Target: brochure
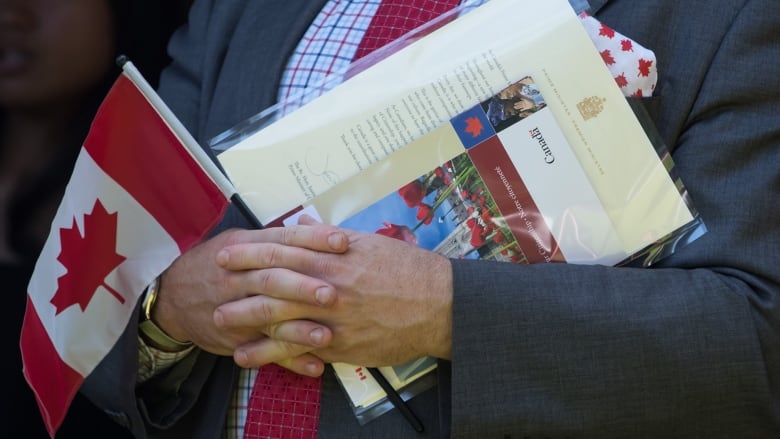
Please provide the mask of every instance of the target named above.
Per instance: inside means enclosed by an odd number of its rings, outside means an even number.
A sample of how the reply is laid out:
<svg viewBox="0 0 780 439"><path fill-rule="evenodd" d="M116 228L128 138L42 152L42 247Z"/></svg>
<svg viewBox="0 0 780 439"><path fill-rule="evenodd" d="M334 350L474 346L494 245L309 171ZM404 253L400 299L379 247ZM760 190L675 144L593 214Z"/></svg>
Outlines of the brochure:
<svg viewBox="0 0 780 439"><path fill-rule="evenodd" d="M582 158L565 135L534 78L525 76L489 99L461 113L443 125L301 206L313 208L322 221L350 229L398 237L452 258L478 258L524 263L565 262L583 264L616 265L693 220L694 216L652 147L653 158L610 178L589 174ZM643 188L641 192L608 205L601 198L625 187ZM629 144L612 151L610 160L629 164L635 151ZM598 109L584 106L581 118L594 117ZM647 179L659 167L665 179L655 182Z"/></svg>
<svg viewBox="0 0 780 439"><path fill-rule="evenodd" d="M608 151L618 139L646 138L578 18L566 0L494 0L412 42L300 108L245 138L219 155L219 160L244 200L263 224L314 197L447 122L453 117L483 101L526 74L534 77L541 92L553 103L549 106L557 119L571 121L561 126L570 141L577 144L575 150L591 157L582 163L588 173L603 173L607 179L631 163L614 163ZM599 115L586 121L579 117L579 104L603 108ZM636 149L631 161L646 162L655 152L647 147ZM603 194L610 197L604 204L619 202L629 196L627 187L620 193ZM520 10L525 17L532 16L534 20L517 20ZM666 178L664 169L658 169L658 177Z"/></svg>

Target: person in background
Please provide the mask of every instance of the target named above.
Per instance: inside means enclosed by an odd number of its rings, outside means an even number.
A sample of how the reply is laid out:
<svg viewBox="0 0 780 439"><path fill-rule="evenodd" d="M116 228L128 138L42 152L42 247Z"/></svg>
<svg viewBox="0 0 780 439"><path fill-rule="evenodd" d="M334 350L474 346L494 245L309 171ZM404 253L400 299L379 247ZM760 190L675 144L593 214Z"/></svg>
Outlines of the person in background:
<svg viewBox="0 0 780 439"><path fill-rule="evenodd" d="M312 376L323 373L322 361L370 365L396 364L424 354L440 357L438 386L409 401L427 429L419 436L395 410L361 427L330 370L323 375L318 437L593 438L764 438L780 436L780 203L776 203L780 187L780 127L777 116L780 100L780 4L774 0L652 1L591 0L591 11L597 19L656 52L660 75L654 96L643 101L675 161L676 168L710 231L651 268L640 268L546 264L525 265L446 258L391 238L308 224L286 229L234 230L250 226L231 213L212 237L184 254L163 273L151 320L178 343L195 343L186 357L134 388L122 384L137 380L137 371L121 366L137 362L139 352L137 319L132 319L116 347L84 383L84 391L139 438L219 438L239 423L229 413L241 368L276 362ZM344 4L372 5L378 2L197 0L187 27L173 38L169 49L174 61L163 75L159 89L162 97L201 144L280 99L279 85L288 85L286 73L308 62L294 63L310 32L338 27L328 20ZM346 232L350 241L327 252L326 236L337 237ZM321 305L312 299L320 286L328 293ZM330 337L305 338L328 329ZM336 16L355 17L342 8Z"/></svg>
<svg viewBox="0 0 780 439"><path fill-rule="evenodd" d="M43 427L33 394L23 378L19 345L19 335L26 304L26 288L36 259L49 232L49 227L94 114L104 95L120 72L114 61L119 54L125 54L135 61L151 82L156 84L160 71L170 61L165 52L167 41L174 28L183 22L190 3L182 1L168 2L125 0L0 0L0 279L3 284L6 314L3 325L3 350L12 356L3 361L4 376L11 385L4 390L3 419L0 426L1 437L48 438ZM119 437L128 434L80 395L57 438L94 436Z"/></svg>

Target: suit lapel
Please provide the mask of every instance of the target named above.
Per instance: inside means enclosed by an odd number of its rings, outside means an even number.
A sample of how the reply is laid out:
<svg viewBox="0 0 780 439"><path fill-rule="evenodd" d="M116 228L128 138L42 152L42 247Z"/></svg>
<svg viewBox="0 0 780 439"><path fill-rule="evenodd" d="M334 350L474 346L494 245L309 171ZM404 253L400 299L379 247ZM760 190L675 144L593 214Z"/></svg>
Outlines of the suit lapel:
<svg viewBox="0 0 780 439"><path fill-rule="evenodd" d="M206 108L204 138L210 138L276 103L280 79L290 56L310 24L319 12L326 0L306 0L281 2L274 0L254 0L245 3L241 13L221 31L227 33L222 42L225 52L214 51L214 63L221 66L221 71L215 74L217 81L211 105ZM235 48L227 46L234 42L238 42Z"/></svg>

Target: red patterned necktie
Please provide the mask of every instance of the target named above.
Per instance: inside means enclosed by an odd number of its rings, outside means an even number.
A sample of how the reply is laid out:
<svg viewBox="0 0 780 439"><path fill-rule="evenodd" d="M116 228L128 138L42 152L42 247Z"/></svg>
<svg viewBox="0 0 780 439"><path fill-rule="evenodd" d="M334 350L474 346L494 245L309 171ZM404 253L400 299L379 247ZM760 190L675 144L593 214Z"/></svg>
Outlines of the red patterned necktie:
<svg viewBox="0 0 780 439"><path fill-rule="evenodd" d="M260 368L251 392L244 432L244 439L290 438L305 439L316 438L319 421L321 380L296 374L275 364L270 364ZM457 6L460 0L384 0L378 8L357 50L354 61L364 56Z"/></svg>
<svg viewBox="0 0 780 439"><path fill-rule="evenodd" d="M275 364L269 364L260 368L254 384L248 405L248 410L243 439L258 438L316 438L319 421L321 383L320 378L312 378L296 374Z"/></svg>
<svg viewBox="0 0 780 439"><path fill-rule="evenodd" d="M355 61L380 48L433 19L452 9L459 4L459 0L383 0L377 10L358 48L354 58Z"/></svg>

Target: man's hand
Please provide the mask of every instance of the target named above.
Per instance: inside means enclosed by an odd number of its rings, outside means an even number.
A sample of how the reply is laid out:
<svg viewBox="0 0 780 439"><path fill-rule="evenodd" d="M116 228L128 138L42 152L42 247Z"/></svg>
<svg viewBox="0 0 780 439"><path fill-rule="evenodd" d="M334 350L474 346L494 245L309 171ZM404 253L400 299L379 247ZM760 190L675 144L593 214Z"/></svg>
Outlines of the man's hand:
<svg viewBox="0 0 780 439"><path fill-rule="evenodd" d="M282 251L286 254L285 258L296 258L294 253L314 250L324 252L344 252L349 244L346 235L334 228L322 227L296 226L258 230L229 230L200 244L179 257L161 277L161 288L152 315L153 320L170 336L180 341L191 341L204 350L221 355L232 355L236 347L252 341L266 340L264 354L270 362L276 362L297 372L309 375L320 375L324 367L321 360L306 353L312 349L328 346L332 334L326 326L310 321L296 321L276 322L270 327L267 320L248 320L239 325L217 326L214 319L216 306L255 295L260 290L276 295L278 291L294 290L298 301L314 308L329 307L335 302L334 288L325 281L282 269L272 269L259 271L226 269L217 262L217 256L225 247L240 246L267 257L272 263ZM274 339L268 339L266 335L273 335Z"/></svg>
<svg viewBox="0 0 780 439"><path fill-rule="evenodd" d="M273 329L269 333L271 338L244 344L235 351L234 358L238 364L247 367L273 362L274 341L282 327L297 326L299 331L305 332L307 328L301 321L315 321L331 329L333 337L329 346L316 349L311 352L327 362L345 362L367 366L376 366L398 364L427 355L443 358L451 358L452 273L449 259L405 242L379 235L344 231L349 234L349 249L344 253L328 253L281 246L271 255L261 246L240 244L226 247L219 256L220 265L227 270L251 270L258 277L277 276L272 288L260 282L254 282L254 295L219 306L214 316L220 327L228 331L257 324ZM321 279L336 290L335 302L328 307L318 306L305 298L310 291L299 288L294 280L299 276L308 276L312 279Z"/></svg>

